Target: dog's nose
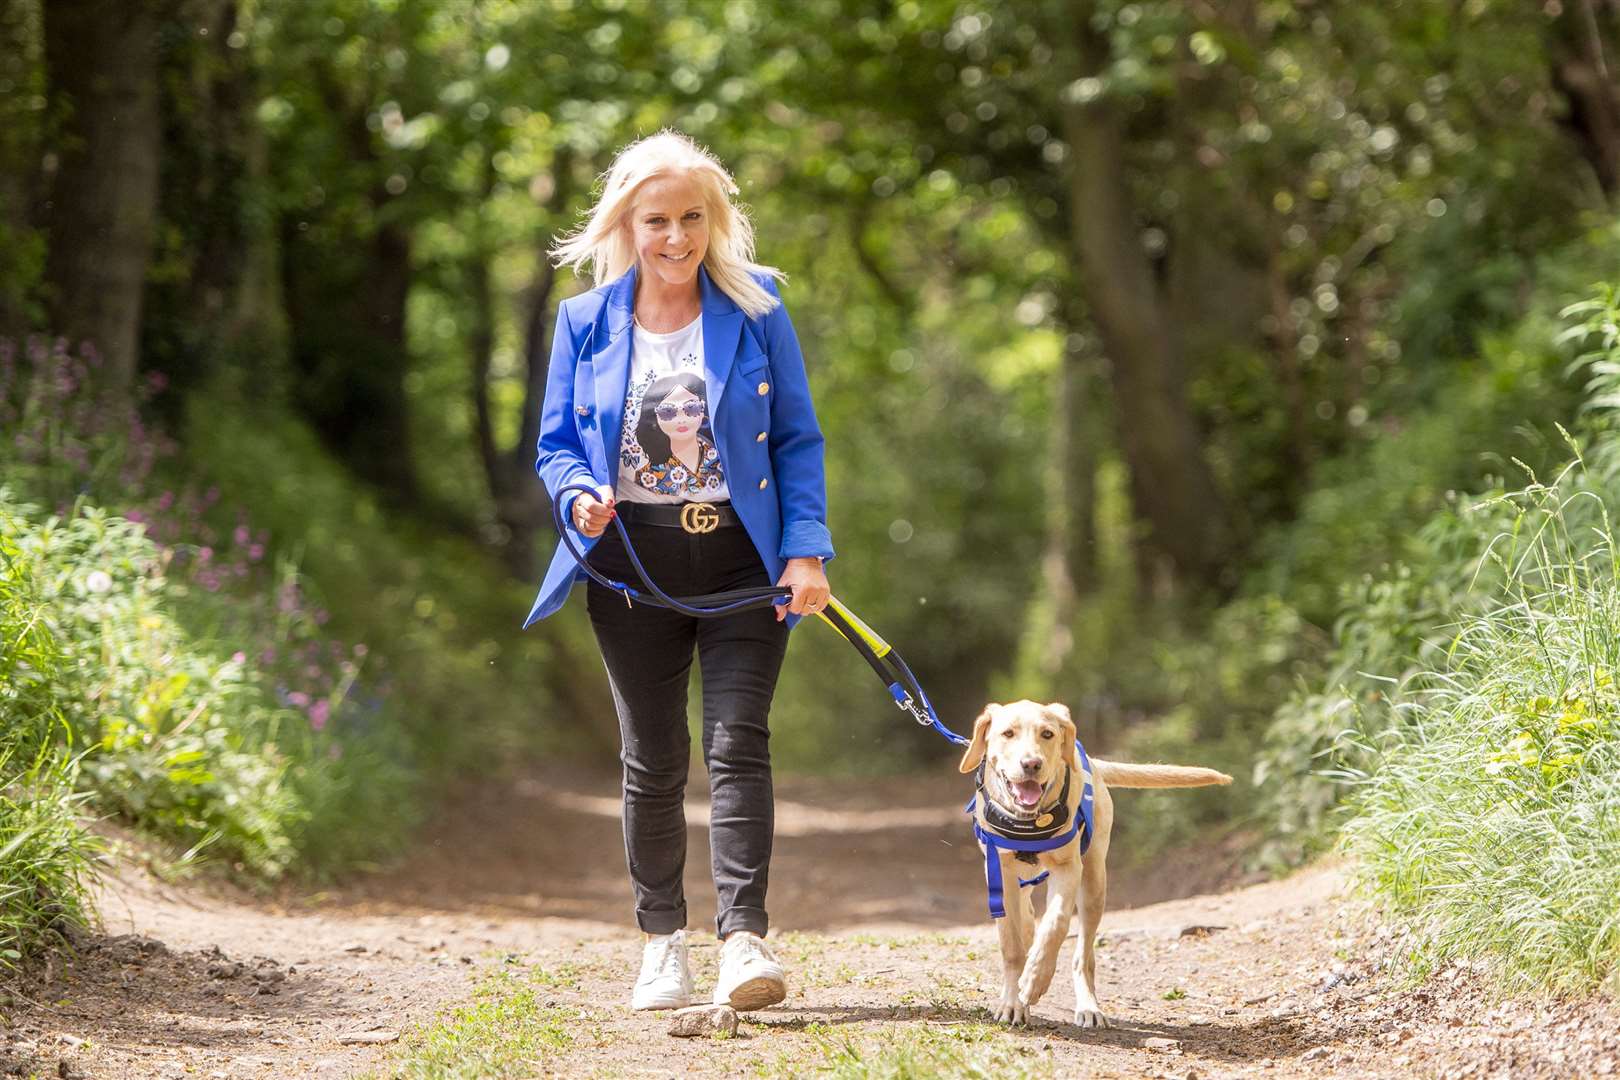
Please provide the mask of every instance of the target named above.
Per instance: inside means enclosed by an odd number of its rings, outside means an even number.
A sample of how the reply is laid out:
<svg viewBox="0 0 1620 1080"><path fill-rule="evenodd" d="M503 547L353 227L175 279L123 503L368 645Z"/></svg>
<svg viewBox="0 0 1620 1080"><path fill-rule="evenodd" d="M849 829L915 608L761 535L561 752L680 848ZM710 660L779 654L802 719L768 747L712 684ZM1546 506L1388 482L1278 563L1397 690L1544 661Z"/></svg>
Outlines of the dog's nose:
<svg viewBox="0 0 1620 1080"><path fill-rule="evenodd" d="M1026 775L1033 776L1038 774L1044 763L1042 758L1038 757L1030 757L1022 760L1021 765Z"/></svg>

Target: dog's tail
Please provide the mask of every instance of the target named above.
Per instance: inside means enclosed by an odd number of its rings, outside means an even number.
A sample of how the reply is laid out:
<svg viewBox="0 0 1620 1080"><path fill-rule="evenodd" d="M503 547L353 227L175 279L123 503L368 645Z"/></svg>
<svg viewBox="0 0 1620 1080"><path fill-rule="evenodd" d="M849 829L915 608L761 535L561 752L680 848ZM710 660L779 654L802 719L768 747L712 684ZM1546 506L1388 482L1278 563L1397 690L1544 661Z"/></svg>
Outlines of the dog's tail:
<svg viewBox="0 0 1620 1080"><path fill-rule="evenodd" d="M1129 789L1166 788L1179 788L1231 784L1232 777L1219 771L1207 768L1152 764L1136 764L1113 762L1092 757L1092 764L1104 782L1111 787Z"/></svg>

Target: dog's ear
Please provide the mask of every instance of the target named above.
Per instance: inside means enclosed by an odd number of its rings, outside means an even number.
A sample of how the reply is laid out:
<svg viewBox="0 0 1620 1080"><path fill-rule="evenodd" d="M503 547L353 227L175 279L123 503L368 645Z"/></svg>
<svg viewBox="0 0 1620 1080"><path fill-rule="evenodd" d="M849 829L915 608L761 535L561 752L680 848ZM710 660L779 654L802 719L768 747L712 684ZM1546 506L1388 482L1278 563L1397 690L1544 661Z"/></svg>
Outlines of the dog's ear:
<svg viewBox="0 0 1620 1080"><path fill-rule="evenodd" d="M959 771L964 774L972 772L978 767L986 752L989 726L991 722L994 705L987 705L985 709L975 720L972 738L959 764Z"/></svg>
<svg viewBox="0 0 1620 1080"><path fill-rule="evenodd" d="M1068 766L1075 769L1079 768L1078 756L1076 748L1077 738L1077 727L1067 706L1061 703L1051 703L1045 706L1046 711L1060 724L1060 737L1063 741L1061 749L1062 759Z"/></svg>

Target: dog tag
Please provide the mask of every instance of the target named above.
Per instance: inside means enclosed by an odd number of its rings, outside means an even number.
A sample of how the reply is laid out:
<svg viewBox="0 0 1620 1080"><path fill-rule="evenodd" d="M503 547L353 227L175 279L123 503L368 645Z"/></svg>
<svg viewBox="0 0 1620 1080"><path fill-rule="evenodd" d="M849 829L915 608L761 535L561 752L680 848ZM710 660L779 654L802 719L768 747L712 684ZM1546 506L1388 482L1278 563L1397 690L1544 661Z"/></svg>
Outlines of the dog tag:
<svg viewBox="0 0 1620 1080"><path fill-rule="evenodd" d="M1052 824L1054 814L1046 813L1037 818L1036 822L1036 826L1040 828L1044 828Z"/></svg>

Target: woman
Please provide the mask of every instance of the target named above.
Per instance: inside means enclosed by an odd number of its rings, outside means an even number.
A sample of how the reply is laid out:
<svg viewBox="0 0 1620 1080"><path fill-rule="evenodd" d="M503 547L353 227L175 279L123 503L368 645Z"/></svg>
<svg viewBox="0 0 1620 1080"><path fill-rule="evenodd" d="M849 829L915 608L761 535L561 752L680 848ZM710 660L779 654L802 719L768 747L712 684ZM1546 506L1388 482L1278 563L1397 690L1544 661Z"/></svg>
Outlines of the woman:
<svg viewBox="0 0 1620 1080"><path fill-rule="evenodd" d="M827 526L823 450L796 335L775 289L781 271L754 263L752 223L733 201L737 185L715 158L683 135L664 131L626 147L615 160L586 223L552 252L560 265L593 270L596 288L561 304L549 369L537 468L548 491L583 482L595 491L570 497L565 515L594 568L615 581L638 581L612 519L620 517L653 581L672 596L695 595L774 583L791 588L790 604L698 620L663 608L627 605L622 595L590 581L586 607L606 666L621 729L625 844L645 953L631 1001L633 1009L680 1008L691 1001L682 881L686 850L683 799L689 756L687 687L694 649L702 668L702 742L711 788L710 843L722 950L714 1001L747 1011L785 999L786 974L768 945L765 901L773 828L768 713L790 629L802 615L822 609L830 594L822 563L834 555ZM555 613L582 572L560 545L527 622Z"/></svg>

